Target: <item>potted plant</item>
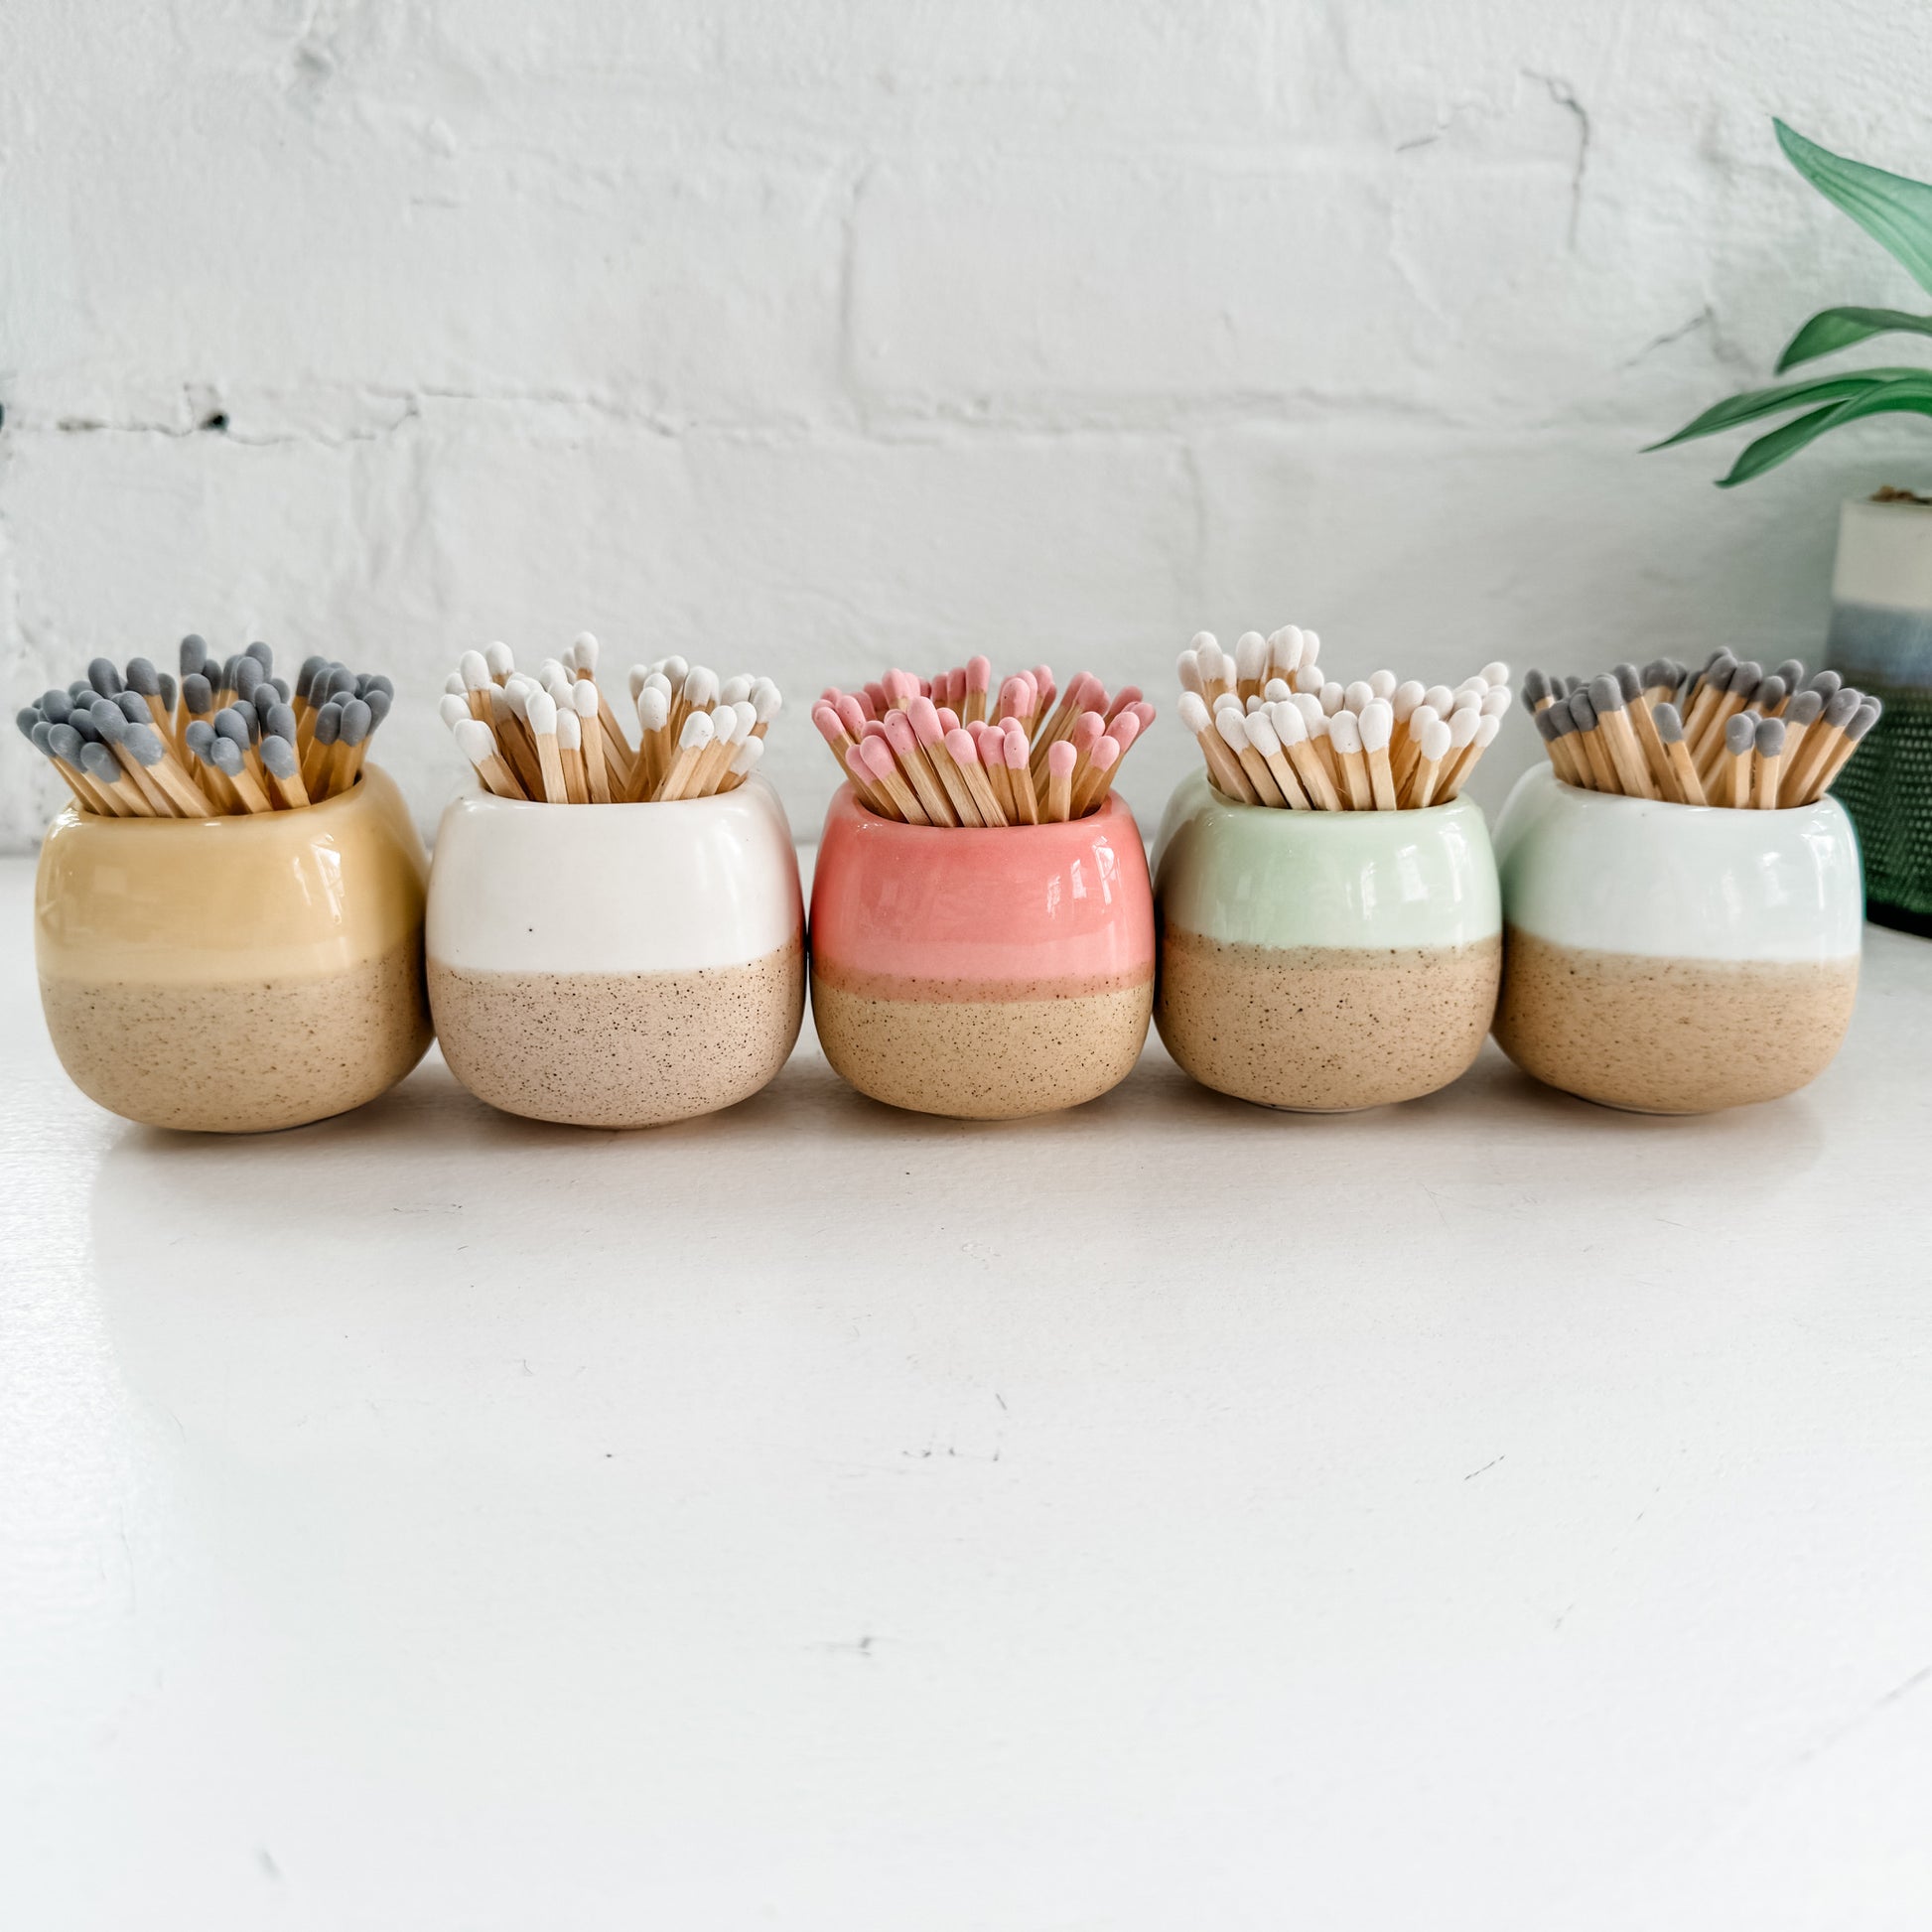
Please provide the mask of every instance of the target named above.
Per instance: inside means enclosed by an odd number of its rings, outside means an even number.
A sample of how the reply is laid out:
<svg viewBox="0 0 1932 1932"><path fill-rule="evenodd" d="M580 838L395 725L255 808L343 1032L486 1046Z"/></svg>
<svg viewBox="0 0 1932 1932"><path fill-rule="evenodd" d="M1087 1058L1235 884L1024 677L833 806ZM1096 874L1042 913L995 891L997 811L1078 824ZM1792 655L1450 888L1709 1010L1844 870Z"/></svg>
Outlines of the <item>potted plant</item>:
<svg viewBox="0 0 1932 1932"><path fill-rule="evenodd" d="M1827 657L1832 667L1885 702L1880 722L1835 787L1855 819L1863 849L1870 917L1911 931L1932 932L1932 495L1888 486L1842 507ZM1720 402L1654 449L1776 417L1785 419L1748 443L1719 486L1732 487L1772 469L1832 430L1878 415L1901 412L1932 416L1932 368L1903 364L1821 375L1746 392ZM1777 138L1790 163L1812 186L1856 220L1932 294L1932 187L1835 155L1775 121ZM1815 314L1795 335L1776 363L1779 374L1886 334L1932 336L1932 317L1872 307L1841 306Z"/></svg>

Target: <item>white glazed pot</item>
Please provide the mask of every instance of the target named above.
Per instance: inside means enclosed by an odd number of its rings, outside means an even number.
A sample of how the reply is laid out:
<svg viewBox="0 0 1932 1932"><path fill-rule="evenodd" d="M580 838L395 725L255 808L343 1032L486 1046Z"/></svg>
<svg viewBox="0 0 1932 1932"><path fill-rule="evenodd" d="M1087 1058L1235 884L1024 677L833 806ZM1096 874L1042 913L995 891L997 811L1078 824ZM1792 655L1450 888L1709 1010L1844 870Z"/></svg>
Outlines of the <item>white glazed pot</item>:
<svg viewBox="0 0 1932 1932"><path fill-rule="evenodd" d="M438 1037L455 1077L489 1104L529 1118L608 1128L655 1125L712 1112L747 1098L770 1081L789 1055L802 1020L805 971L803 900L787 819L776 792L758 777L730 793L667 803L557 806L472 794L453 800L442 819L430 876L426 944L430 997Z"/></svg>
<svg viewBox="0 0 1932 1932"><path fill-rule="evenodd" d="M1418 811L1293 812L1230 801L1196 770L1175 789L1157 844L1156 887L1161 953L1155 1021L1174 1060L1203 1085L1262 1105L1308 1112L1349 1111L1421 1097L1454 1080L1475 1060L1494 1014L1500 964L1501 904L1482 812L1466 799Z"/></svg>
<svg viewBox="0 0 1932 1932"><path fill-rule="evenodd" d="M1541 766L1518 780L1495 832L1505 919L1505 963L1494 1035L1516 1064L1546 1083L1603 1104L1645 1113L1700 1113L1779 1097L1805 1085L1829 1063L1844 1038L1855 1001L1862 942L1863 902L1859 850L1850 820L1834 798L1781 811L1694 807L1575 789Z"/></svg>

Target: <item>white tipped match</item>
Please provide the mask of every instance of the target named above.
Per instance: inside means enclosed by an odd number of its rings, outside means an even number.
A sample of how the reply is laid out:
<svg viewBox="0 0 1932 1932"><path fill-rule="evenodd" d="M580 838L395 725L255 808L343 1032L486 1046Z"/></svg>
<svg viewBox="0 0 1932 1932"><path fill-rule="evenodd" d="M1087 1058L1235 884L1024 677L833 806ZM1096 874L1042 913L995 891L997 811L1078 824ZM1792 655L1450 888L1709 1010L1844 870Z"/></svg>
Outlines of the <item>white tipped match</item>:
<svg viewBox="0 0 1932 1932"><path fill-rule="evenodd" d="M1510 682L1510 666L1506 663L1498 660L1491 662L1483 667L1480 675L1489 686L1504 686Z"/></svg>
<svg viewBox="0 0 1932 1932"><path fill-rule="evenodd" d="M463 721L475 722L463 697L446 692L439 702L439 713L445 725L455 731Z"/></svg>
<svg viewBox="0 0 1932 1932"><path fill-rule="evenodd" d="M759 721L757 708L747 699L740 699L732 706L737 718L736 738L741 741L749 739Z"/></svg>
<svg viewBox="0 0 1932 1932"><path fill-rule="evenodd" d="M1293 673L1292 680L1295 691L1298 695L1318 693L1324 681L1319 669L1305 663Z"/></svg>
<svg viewBox="0 0 1932 1932"><path fill-rule="evenodd" d="M1302 633L1304 642L1302 662L1304 667L1311 667L1316 664L1319 655L1320 639L1316 631L1305 628Z"/></svg>
<svg viewBox="0 0 1932 1932"><path fill-rule="evenodd" d="M579 633L573 643L577 668L581 671L595 673L602 648L596 635L586 630Z"/></svg>
<svg viewBox="0 0 1932 1932"><path fill-rule="evenodd" d="M1380 669L1372 673L1368 681L1375 699L1390 700L1399 683L1394 672L1388 669Z"/></svg>
<svg viewBox="0 0 1932 1932"><path fill-rule="evenodd" d="M1474 744L1478 750L1483 750L1493 743L1501 728L1502 718L1501 714L1491 714L1483 717L1475 735Z"/></svg>
<svg viewBox="0 0 1932 1932"><path fill-rule="evenodd" d="M1363 707L1358 719L1358 729L1363 750L1370 753L1386 750L1392 737L1394 719L1392 707L1386 700L1377 698Z"/></svg>
<svg viewBox="0 0 1932 1932"><path fill-rule="evenodd" d="M1238 705L1218 709L1215 715L1214 724L1221 738L1237 753L1247 747L1248 741L1245 725L1245 717Z"/></svg>
<svg viewBox="0 0 1932 1932"><path fill-rule="evenodd" d="M1488 689L1489 680L1479 672L1461 681L1455 688L1457 694L1467 691L1473 691L1479 696Z"/></svg>
<svg viewBox="0 0 1932 1932"><path fill-rule="evenodd" d="M1279 755L1282 749L1282 741L1267 713L1262 710L1248 715L1244 722L1248 744L1265 759Z"/></svg>
<svg viewBox="0 0 1932 1932"><path fill-rule="evenodd" d="M1267 660L1267 640L1260 632L1251 630L1242 634L1237 640L1235 658L1237 677L1244 681L1255 681L1260 679L1265 669Z"/></svg>
<svg viewBox="0 0 1932 1932"><path fill-rule="evenodd" d="M570 697L571 707L580 720L587 720L599 712L598 692L596 686L586 679L578 681L571 689Z"/></svg>
<svg viewBox="0 0 1932 1932"><path fill-rule="evenodd" d="M1473 741L1484 721L1478 707L1460 707L1453 713L1448 725L1451 746L1458 751Z"/></svg>
<svg viewBox="0 0 1932 1932"><path fill-rule="evenodd" d="M1418 741L1421 758L1431 762L1439 762L1449 755L1451 749L1451 734L1449 726L1439 719L1433 719L1423 728Z"/></svg>
<svg viewBox="0 0 1932 1932"><path fill-rule="evenodd" d="M1321 708L1325 714L1332 717L1344 708L1346 694L1345 687L1338 683L1330 681L1322 684L1318 694Z"/></svg>
<svg viewBox="0 0 1932 1932"><path fill-rule="evenodd" d="M554 735L557 727L557 705L548 692L538 689L526 695L524 713L532 733L540 737Z"/></svg>
<svg viewBox="0 0 1932 1932"><path fill-rule="evenodd" d="M1310 731L1314 731L1317 720L1325 719L1326 715L1320 703L1318 696L1312 693L1298 691L1293 700L1294 706L1302 716Z"/></svg>
<svg viewBox="0 0 1932 1932"><path fill-rule="evenodd" d="M1398 684L1390 698L1395 721L1406 724L1425 699L1425 687L1417 679Z"/></svg>
<svg viewBox="0 0 1932 1932"><path fill-rule="evenodd" d="M459 749L470 762L480 765L496 755L497 750L495 738L487 725L467 716L452 728Z"/></svg>
<svg viewBox="0 0 1932 1932"><path fill-rule="evenodd" d="M644 732L660 732L669 723L670 699L668 693L662 690L646 689L639 698L637 707L640 726Z"/></svg>
<svg viewBox="0 0 1932 1932"><path fill-rule="evenodd" d="M763 755L765 748L764 741L755 738L747 738L737 746L731 760L730 770L740 775L748 775L756 766Z"/></svg>
<svg viewBox="0 0 1932 1932"><path fill-rule="evenodd" d="M759 677L754 685L750 695L751 701L756 709L758 722L767 724L777 716L782 706L782 696L776 683L768 677Z"/></svg>
<svg viewBox="0 0 1932 1932"><path fill-rule="evenodd" d="M1408 727L1412 735L1420 738L1420 734L1432 723L1439 721L1440 715L1432 705L1424 703L1418 705L1412 713L1408 721Z"/></svg>
<svg viewBox="0 0 1932 1932"><path fill-rule="evenodd" d="M493 682L487 662L481 651L471 649L463 652L459 658L458 673L466 689L482 690Z"/></svg>
<svg viewBox="0 0 1932 1932"><path fill-rule="evenodd" d="M1183 692L1199 693L1201 686L1201 676L1197 651L1190 648L1179 653L1176 662L1176 675Z"/></svg>
<svg viewBox="0 0 1932 1932"><path fill-rule="evenodd" d="M1223 692L1214 700L1214 708L1217 715L1224 709L1232 709L1239 711L1244 708L1238 696L1232 692Z"/></svg>
<svg viewBox="0 0 1932 1932"><path fill-rule="evenodd" d="M627 688L631 700L634 705L650 673L649 669L641 664L632 664L627 673Z"/></svg>
<svg viewBox="0 0 1932 1932"><path fill-rule="evenodd" d="M556 719L556 734L560 750L582 750L582 720L576 710L559 708Z"/></svg>
<svg viewBox="0 0 1932 1932"><path fill-rule="evenodd" d="M1346 686L1343 693L1343 705L1349 711L1359 716L1364 709L1377 695L1370 683L1363 681L1355 681Z"/></svg>
<svg viewBox="0 0 1932 1932"><path fill-rule="evenodd" d="M485 647L484 656L493 681L500 683L515 669L513 655L507 643L497 640Z"/></svg>
<svg viewBox="0 0 1932 1932"><path fill-rule="evenodd" d="M1279 665L1286 674L1291 674L1302 666L1305 646L1303 634L1297 626L1290 624L1282 627L1269 638L1270 661Z"/></svg>
<svg viewBox="0 0 1932 1932"><path fill-rule="evenodd" d="M692 667L682 655L672 653L651 667L662 674L674 689L682 684Z"/></svg>
<svg viewBox="0 0 1932 1932"><path fill-rule="evenodd" d="M1482 699L1479 708L1484 717L1500 716L1506 714L1510 708L1513 694L1507 683L1491 686Z"/></svg>
<svg viewBox="0 0 1932 1932"><path fill-rule="evenodd" d="M1214 650L1218 656L1218 642L1213 632L1203 630L1195 633L1190 640L1189 648L1198 654L1204 650Z"/></svg>
<svg viewBox="0 0 1932 1932"><path fill-rule="evenodd" d="M1178 701L1177 714L1182 727L1191 735L1197 737L1209 728L1210 720L1206 704L1197 691L1183 688Z"/></svg>
<svg viewBox="0 0 1932 1932"><path fill-rule="evenodd" d="M721 684L719 703L724 704L733 704L749 699L753 686L753 678L748 674L738 674L727 679Z"/></svg>
<svg viewBox="0 0 1932 1932"><path fill-rule="evenodd" d="M1281 703L1275 707L1272 716L1274 726L1280 741L1285 746L1292 746L1304 741L1309 735L1308 722L1299 707L1292 703Z"/></svg>
<svg viewBox="0 0 1932 1932"><path fill-rule="evenodd" d="M675 689L669 679L660 671L653 671L647 674L639 691L661 691L668 703L674 701L676 694Z"/></svg>
<svg viewBox="0 0 1932 1932"><path fill-rule="evenodd" d="M1277 676L1269 679L1263 688L1262 695L1265 701L1272 703L1284 701L1292 696L1292 688L1284 677Z"/></svg>
<svg viewBox="0 0 1932 1932"><path fill-rule="evenodd" d="M464 683L460 672L452 672L446 680L444 688L444 693L450 695L463 696L467 688Z"/></svg>
<svg viewBox="0 0 1932 1932"><path fill-rule="evenodd" d="M1343 710L1335 713L1328 719L1331 741L1337 754L1347 755L1362 751L1362 738L1359 718L1353 713Z"/></svg>
<svg viewBox="0 0 1932 1932"><path fill-rule="evenodd" d="M524 674L515 673L500 687L503 697L518 718L527 718L529 701L534 696L542 696L541 688Z"/></svg>
<svg viewBox="0 0 1932 1932"><path fill-rule="evenodd" d="M719 691L719 680L714 672L703 666L691 666L683 681L682 697L690 705L707 708L717 702Z"/></svg>
<svg viewBox="0 0 1932 1932"><path fill-rule="evenodd" d="M686 720L679 735L680 751L702 751L710 745L716 736L716 730L711 713L701 711L692 713Z"/></svg>
<svg viewBox="0 0 1932 1932"><path fill-rule="evenodd" d="M1428 688L1425 694L1424 701L1441 717L1447 718L1453 705L1454 695L1447 685L1439 684Z"/></svg>

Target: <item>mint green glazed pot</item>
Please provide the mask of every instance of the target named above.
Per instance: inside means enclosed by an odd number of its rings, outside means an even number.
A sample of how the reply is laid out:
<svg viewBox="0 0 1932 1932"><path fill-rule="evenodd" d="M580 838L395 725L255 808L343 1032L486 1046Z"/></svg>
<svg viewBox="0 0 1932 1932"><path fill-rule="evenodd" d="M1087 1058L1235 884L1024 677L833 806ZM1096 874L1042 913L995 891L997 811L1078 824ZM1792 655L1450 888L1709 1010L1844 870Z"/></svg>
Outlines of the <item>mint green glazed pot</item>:
<svg viewBox="0 0 1932 1932"><path fill-rule="evenodd" d="M1414 812L1298 812L1232 802L1196 772L1171 798L1157 843L1155 883L1160 953L1155 1022L1172 1055L1190 1075L1211 1088L1258 1104L1301 1111L1349 1111L1420 1097L1451 1082L1473 1062L1493 1019L1501 966L1501 912L1496 871L1483 816L1467 799Z"/></svg>

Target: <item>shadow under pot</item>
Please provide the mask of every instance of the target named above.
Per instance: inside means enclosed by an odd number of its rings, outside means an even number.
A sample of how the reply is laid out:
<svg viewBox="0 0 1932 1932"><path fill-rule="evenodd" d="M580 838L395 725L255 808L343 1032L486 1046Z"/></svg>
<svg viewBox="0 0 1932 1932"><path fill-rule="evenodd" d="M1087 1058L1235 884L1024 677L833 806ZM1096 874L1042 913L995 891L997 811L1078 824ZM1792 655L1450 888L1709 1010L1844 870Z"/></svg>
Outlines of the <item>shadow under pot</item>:
<svg viewBox="0 0 1932 1932"><path fill-rule="evenodd" d="M306 809L193 819L103 818L69 808L52 825L42 848L36 891L36 953L44 1012L59 1058L76 1086L108 1111L152 1127L224 1133L273 1131L318 1121L366 1103L400 1080L422 1058L431 1036L422 973L426 857L394 781L371 765L350 790Z"/></svg>
<svg viewBox="0 0 1932 1932"><path fill-rule="evenodd" d="M441 821L432 869L428 917L428 982L439 1041L456 1079L488 1104L526 1118L588 1127L634 1128L670 1123L727 1108L763 1088L787 1060L802 1020L805 973L803 907L795 854L782 802L757 776L732 792L683 801L565 806L472 794L452 800Z"/></svg>
<svg viewBox="0 0 1932 1932"><path fill-rule="evenodd" d="M1346 1112L1417 1098L1454 1081L1476 1058L1494 1013L1501 959L1499 895L1484 819L1467 799L1412 812L1297 812L1233 802L1196 771L1171 798L1157 849L1156 885L1162 964L1155 1022L1173 1058L1201 1084L1246 1101L1293 1111Z"/></svg>
<svg viewBox="0 0 1932 1932"><path fill-rule="evenodd" d="M1515 1064L1550 1086L1619 1109L1662 1114L1703 1113L1783 1096L1809 1083L1837 1054L1855 1004L1862 942L1863 897L1859 852L1850 820L1834 798L1779 811L1695 807L1579 790L1543 767L1518 780L1497 825L1506 931L1505 973L1494 1034Z"/></svg>
<svg viewBox="0 0 1932 1932"><path fill-rule="evenodd" d="M1155 960L1151 894L1144 851L1132 813L1116 795L1086 819L990 829L917 827L883 818L860 804L846 785L829 806L815 872L812 904L812 1000L817 1033L831 1066L860 1091L892 1106L959 1119L1009 1119L1046 1113L1095 1099L1125 1079L1143 1048L1151 1011Z"/></svg>

